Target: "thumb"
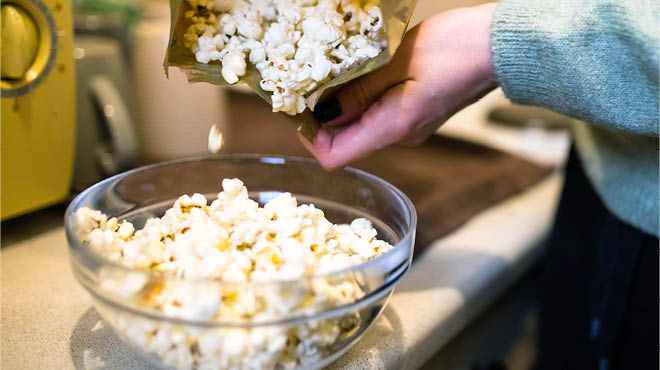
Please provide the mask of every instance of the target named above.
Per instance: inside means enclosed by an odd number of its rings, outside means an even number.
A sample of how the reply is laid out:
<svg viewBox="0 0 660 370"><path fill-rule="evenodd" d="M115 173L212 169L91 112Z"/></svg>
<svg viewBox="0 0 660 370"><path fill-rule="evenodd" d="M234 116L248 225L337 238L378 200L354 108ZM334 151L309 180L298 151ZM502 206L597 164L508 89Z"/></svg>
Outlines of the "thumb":
<svg viewBox="0 0 660 370"><path fill-rule="evenodd" d="M402 140L414 133L418 123L422 122L427 115L422 97L423 93L418 83L414 81L407 81L387 90L375 104L371 105L363 115L350 123L331 131L326 128L319 130L313 142L308 141L299 135L303 144L316 158L326 170L333 170L344 166L354 160L364 156L373 151Z"/></svg>

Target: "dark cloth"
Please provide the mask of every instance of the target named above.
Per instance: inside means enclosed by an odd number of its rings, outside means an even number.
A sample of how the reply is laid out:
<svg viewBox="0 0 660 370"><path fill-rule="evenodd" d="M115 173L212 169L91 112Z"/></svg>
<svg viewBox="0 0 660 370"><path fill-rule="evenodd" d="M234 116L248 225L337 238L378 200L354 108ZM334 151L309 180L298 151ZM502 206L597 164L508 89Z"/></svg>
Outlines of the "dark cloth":
<svg viewBox="0 0 660 370"><path fill-rule="evenodd" d="M550 168L536 165L509 154L480 145L460 140L433 135L417 148L391 147L377 152L362 160L357 161L354 166L377 175L401 189L414 202L418 215L418 222L415 252L422 251L427 245L463 224L475 215L500 201L524 190L536 183L551 172Z"/></svg>
<svg viewBox="0 0 660 370"><path fill-rule="evenodd" d="M658 277L658 239L620 221L606 209L583 172L579 159L573 150L568 163L566 185L561 199L545 265L541 294L540 339L541 354L538 368L542 370L589 369L606 370L616 369L627 370L658 369L659 330L658 301L659 282Z"/></svg>
<svg viewBox="0 0 660 370"><path fill-rule="evenodd" d="M430 243L458 227L475 215L498 202L527 188L540 180L553 169L536 165L509 154L480 145L440 136L431 136L426 142L415 148L392 146L376 152L350 165L377 175L402 190L414 202L418 215L418 222L415 253L419 253ZM294 127L281 115L273 115L267 105L248 96L230 95L230 105L236 108L229 111L231 124L227 142L229 152L296 155L310 156L297 139Z"/></svg>

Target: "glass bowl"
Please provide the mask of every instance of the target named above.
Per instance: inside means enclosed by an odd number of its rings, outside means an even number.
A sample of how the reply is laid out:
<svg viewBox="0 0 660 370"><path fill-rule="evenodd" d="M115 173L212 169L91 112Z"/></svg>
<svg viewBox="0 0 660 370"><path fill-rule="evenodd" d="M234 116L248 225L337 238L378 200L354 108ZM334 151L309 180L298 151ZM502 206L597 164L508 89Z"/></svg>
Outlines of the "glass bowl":
<svg viewBox="0 0 660 370"><path fill-rule="evenodd" d="M314 369L327 366L354 345L383 310L394 289L411 265L416 224L416 214L413 204L400 190L379 178L351 167L328 174L312 159L292 157L249 155L227 155L171 161L140 168L117 175L96 184L79 194L70 204L64 217L73 274L90 294L96 309L118 336L150 362L167 368L188 369L268 369L297 368ZM369 218L378 232L378 236L395 247L386 253L365 263L322 275L307 275L299 279L262 282L229 283L214 279L190 279L152 270L130 268L104 258L81 241L76 223L76 211L84 206L101 211L111 217L133 222L140 229L148 218L161 216L181 194L201 193L211 201L221 189L222 178L240 178L248 188L250 198L262 204L283 192L290 192L301 203L314 203L332 223L349 223L357 217ZM151 303L150 297L172 287L184 291L202 311L211 294L222 302L240 299L258 306L267 299L270 305L287 308L274 315L255 315L248 304L240 315L223 315L220 311L212 319L199 321L181 312L171 312ZM340 286L353 298L338 304L326 303L322 309L306 307L307 298L324 299L320 292L329 286L333 289Z"/></svg>

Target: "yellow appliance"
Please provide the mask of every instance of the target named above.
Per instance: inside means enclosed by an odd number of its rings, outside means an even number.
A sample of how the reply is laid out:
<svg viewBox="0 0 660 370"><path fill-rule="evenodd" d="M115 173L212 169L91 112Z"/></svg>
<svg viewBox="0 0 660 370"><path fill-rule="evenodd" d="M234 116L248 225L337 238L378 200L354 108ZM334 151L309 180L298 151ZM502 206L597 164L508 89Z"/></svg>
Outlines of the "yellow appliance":
<svg viewBox="0 0 660 370"><path fill-rule="evenodd" d="M3 220L53 204L66 198L69 193L74 162L75 111L72 9L70 0L1 0L1 40L0 57L2 66L1 95L1 216Z"/></svg>

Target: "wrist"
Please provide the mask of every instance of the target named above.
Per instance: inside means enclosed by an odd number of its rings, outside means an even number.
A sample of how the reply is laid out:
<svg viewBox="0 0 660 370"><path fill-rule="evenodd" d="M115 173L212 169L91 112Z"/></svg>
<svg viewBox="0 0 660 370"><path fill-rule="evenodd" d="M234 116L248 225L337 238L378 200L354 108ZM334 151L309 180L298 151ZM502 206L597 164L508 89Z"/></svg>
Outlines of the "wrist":
<svg viewBox="0 0 660 370"><path fill-rule="evenodd" d="M444 35L437 46L439 50L437 54L438 59L444 59L441 75L452 77L444 81L444 88L452 92L448 96L446 112L453 114L473 103L497 87L495 72L491 49L491 33L493 17L497 3L489 3L472 7L455 9L442 14L431 25L432 30L436 28Z"/></svg>
<svg viewBox="0 0 660 370"><path fill-rule="evenodd" d="M476 60L478 60L475 84L475 93L480 97L495 89L498 85L496 78L491 45L492 22L497 3L487 3L473 8L475 25L474 33L478 39L475 43L478 54Z"/></svg>

